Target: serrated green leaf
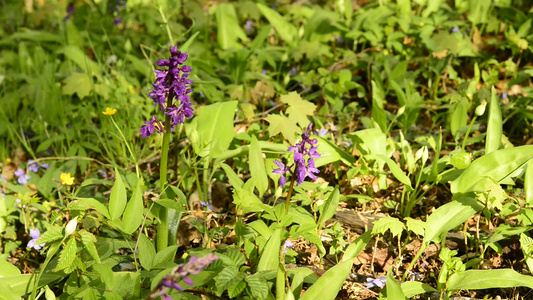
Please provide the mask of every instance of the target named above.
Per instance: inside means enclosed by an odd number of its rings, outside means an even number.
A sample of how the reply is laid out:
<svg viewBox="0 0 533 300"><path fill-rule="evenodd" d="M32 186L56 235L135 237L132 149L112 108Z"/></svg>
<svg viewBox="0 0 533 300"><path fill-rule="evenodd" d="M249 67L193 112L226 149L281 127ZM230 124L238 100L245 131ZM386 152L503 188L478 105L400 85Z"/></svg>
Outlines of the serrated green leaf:
<svg viewBox="0 0 533 300"><path fill-rule="evenodd" d="M72 264L63 270L66 274L70 274L71 273L77 269L82 270L80 271L84 272L86 268L84 264L78 256L75 256L73 261Z"/></svg>
<svg viewBox="0 0 533 300"><path fill-rule="evenodd" d="M406 220L407 230L411 231L416 234L422 236L424 235L425 226L425 222L407 217Z"/></svg>
<svg viewBox="0 0 533 300"><path fill-rule="evenodd" d="M302 132L301 128L297 126L296 122L288 118L282 114L280 115L275 115L269 114L265 119L269 124L268 130L270 137L272 137L280 133L284 136L283 137L291 143L294 143L296 140L296 134L301 134Z"/></svg>
<svg viewBox="0 0 533 300"><path fill-rule="evenodd" d="M313 115L316 109L316 105L306 100L303 100L300 95L296 92L290 92L289 94L280 96L280 100L284 103L287 103L289 106L286 111L287 115L293 120L297 123L303 128L307 128L310 122L308 117Z"/></svg>
<svg viewBox="0 0 533 300"><path fill-rule="evenodd" d="M245 277L245 281L247 282L251 292L253 298L256 299L266 299L268 295L269 289L268 282L259 274L255 274L250 276Z"/></svg>
<svg viewBox="0 0 533 300"><path fill-rule="evenodd" d="M50 243L50 242L58 240L62 238L63 238L63 228L54 226L54 227L49 228L47 231L42 234L36 242L36 244Z"/></svg>
<svg viewBox="0 0 533 300"><path fill-rule="evenodd" d="M76 258L77 248L76 238L73 235L69 240L66 245L60 253L60 254L57 266L54 271L56 271L63 270L71 266Z"/></svg>
<svg viewBox="0 0 533 300"><path fill-rule="evenodd" d="M116 179L110 196L109 205L109 211L111 220L118 220L122 214L126 205L127 201L126 189L121 176L117 169L115 167L115 173Z"/></svg>
<svg viewBox="0 0 533 300"><path fill-rule="evenodd" d="M238 268L243 265L246 261L246 259L243 253L238 250L237 248L233 247L230 248L228 247L226 252L222 254L223 253L219 253L219 259L223 262L225 266L228 266Z"/></svg>
<svg viewBox="0 0 533 300"><path fill-rule="evenodd" d="M95 244L96 240L96 238L93 234L89 232L84 229L81 230L77 232L80 234L82 242L85 248L92 257L99 263L101 262L100 258L97 251Z"/></svg>
<svg viewBox="0 0 533 300"><path fill-rule="evenodd" d="M229 286L236 277L240 275L237 269L232 267L227 267L222 270L215 278L216 288L217 290L217 294L221 295Z"/></svg>
<svg viewBox="0 0 533 300"><path fill-rule="evenodd" d="M246 282L242 280L243 275L236 278L240 278L241 280L234 283L230 286L228 288L228 295L231 297L229 298L234 298L241 294L244 290L246 287Z"/></svg>
<svg viewBox="0 0 533 300"><path fill-rule="evenodd" d="M374 222L372 232L374 234L383 234L388 230L390 230L394 237L400 236L405 229L405 225L399 220L390 216L386 216L388 217L378 219L378 220Z"/></svg>
<svg viewBox="0 0 533 300"><path fill-rule="evenodd" d="M89 95L91 88L91 80L88 74L75 72L65 79L64 85L62 88L63 94L70 95L77 94L80 99L82 99Z"/></svg>
<svg viewBox="0 0 533 300"><path fill-rule="evenodd" d="M252 136L252 141L250 145L249 154L249 162L251 175L254 180L255 185L259 193L259 198L261 199L268 188L268 179L266 171L265 164L262 153L262 151L255 136Z"/></svg>
<svg viewBox="0 0 533 300"><path fill-rule="evenodd" d="M90 206L84 201L73 201L67 206L67 210L77 210L84 211L90 208Z"/></svg>

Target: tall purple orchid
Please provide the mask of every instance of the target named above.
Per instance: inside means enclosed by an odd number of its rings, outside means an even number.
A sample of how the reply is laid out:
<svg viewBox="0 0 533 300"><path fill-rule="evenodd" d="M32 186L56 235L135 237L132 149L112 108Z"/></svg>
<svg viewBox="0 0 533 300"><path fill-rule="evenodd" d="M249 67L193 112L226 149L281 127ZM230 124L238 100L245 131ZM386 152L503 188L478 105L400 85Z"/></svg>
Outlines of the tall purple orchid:
<svg viewBox="0 0 533 300"><path fill-rule="evenodd" d="M193 90L191 87L192 81L188 79L189 74L192 70L191 66L183 65L188 58L188 54L177 50L177 46L170 47L171 56L167 59L158 60L157 65L165 69L155 70L156 75L156 79L153 85L153 90L148 94L153 101L155 106L166 115L170 117L170 128L173 132L176 125L185 122L185 118L191 118L194 114L189 95ZM158 121L156 116L153 116L151 120L145 122L140 131L141 136L145 138L157 131L160 134L167 129L162 122Z"/></svg>

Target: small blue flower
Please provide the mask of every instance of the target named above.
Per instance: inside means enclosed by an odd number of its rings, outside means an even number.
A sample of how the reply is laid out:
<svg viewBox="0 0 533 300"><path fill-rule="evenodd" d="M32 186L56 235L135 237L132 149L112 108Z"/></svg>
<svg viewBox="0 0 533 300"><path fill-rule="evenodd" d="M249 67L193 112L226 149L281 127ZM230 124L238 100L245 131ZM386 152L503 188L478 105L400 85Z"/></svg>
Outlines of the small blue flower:
<svg viewBox="0 0 533 300"><path fill-rule="evenodd" d="M30 236L33 238L28 242L27 246L28 248L37 250L41 250L45 245L44 243L42 244L36 244L36 242L39 238L40 236L40 232L38 228L34 229L30 229Z"/></svg>
<svg viewBox="0 0 533 300"><path fill-rule="evenodd" d="M367 283L363 283L364 286L368 289L370 289L377 286L378 287L382 288L385 287L386 283L386 277L380 277L378 278L367 278Z"/></svg>
<svg viewBox="0 0 533 300"><path fill-rule="evenodd" d="M294 245L290 240L286 240L284 244L284 249L283 249L286 254L287 252L287 248L293 248L294 246Z"/></svg>
<svg viewBox="0 0 533 300"><path fill-rule="evenodd" d="M20 168L18 168L13 174L19 178L17 180L20 185L26 185L31 177L31 176L28 175L24 173L24 171Z"/></svg>

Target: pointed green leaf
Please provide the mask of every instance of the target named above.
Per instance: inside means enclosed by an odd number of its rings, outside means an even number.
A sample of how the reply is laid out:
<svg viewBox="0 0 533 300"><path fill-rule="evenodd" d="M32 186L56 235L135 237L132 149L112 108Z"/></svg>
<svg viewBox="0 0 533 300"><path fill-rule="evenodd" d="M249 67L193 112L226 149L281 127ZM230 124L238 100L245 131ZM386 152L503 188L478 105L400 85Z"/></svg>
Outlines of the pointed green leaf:
<svg viewBox="0 0 533 300"><path fill-rule="evenodd" d="M485 154L488 154L497 150L500 148L502 136L502 116L500 107L500 103L498 98L494 87L492 87L490 103L489 104L489 111L487 129L485 150Z"/></svg>
<svg viewBox="0 0 533 300"><path fill-rule="evenodd" d="M117 220L122 214L126 205L127 200L126 189L121 176L117 169L115 167L115 173L116 179L110 196L109 205L109 211L111 220Z"/></svg>
<svg viewBox="0 0 533 300"><path fill-rule="evenodd" d="M272 9L262 4L256 4L261 12L275 29L277 33L284 41L290 45L294 45L296 41L297 29L282 16L278 13Z"/></svg>
<svg viewBox="0 0 533 300"><path fill-rule="evenodd" d="M439 243L442 235L463 223L473 216L484 207L474 199L470 198L462 198L451 202L441 206L428 217L426 222L424 240L425 243L434 242Z"/></svg>
<svg viewBox="0 0 533 300"><path fill-rule="evenodd" d="M122 231L127 234L131 234L137 230L140 226L143 220L143 201L142 197L143 191L139 180L136 187L134 190L131 198L127 205L123 215L122 226Z"/></svg>
<svg viewBox="0 0 533 300"><path fill-rule="evenodd" d="M281 233L280 229L276 229L272 234L268 240L263 250L258 264L257 271L264 271L269 270L276 271L278 267L279 261L279 254L281 243Z"/></svg>
<svg viewBox="0 0 533 300"><path fill-rule="evenodd" d="M328 220L332 218L335 214L339 204L340 198L339 188L337 186L335 189L330 195L323 205L319 207L320 216L319 219L318 224L322 225Z"/></svg>
<svg viewBox="0 0 533 300"><path fill-rule="evenodd" d="M245 32L243 30L239 25L237 15L234 6L231 4L225 3L216 5L216 11L215 13L217 22L217 39L220 46L223 50L234 48L242 48L242 45L238 42L238 38L243 41L247 41L248 39Z"/></svg>
<svg viewBox="0 0 533 300"><path fill-rule="evenodd" d="M96 238L93 234L89 232L84 229L78 231L81 237L82 242L85 248L92 257L99 263L101 262L97 251L95 246Z"/></svg>
<svg viewBox="0 0 533 300"><path fill-rule="evenodd" d="M262 151L255 136L252 136L252 141L250 145L249 156L250 171L256 187L259 192L259 198L262 199L263 195L268 188L268 179L266 171L265 164L263 157Z"/></svg>
<svg viewBox="0 0 533 300"><path fill-rule="evenodd" d="M233 125L233 121L238 101L230 101L228 102L221 102L206 106L201 107L198 111L195 119L197 123L197 131L200 148L207 147L207 153L200 153L200 149L194 149L203 156L208 155L213 158L221 154L227 150L235 134Z"/></svg>
<svg viewBox="0 0 533 300"><path fill-rule="evenodd" d="M351 271L353 264L353 260L347 260L335 266L324 273L304 294L299 300L331 299L335 299L343 284L346 279L349 275Z"/></svg>
<svg viewBox="0 0 533 300"><path fill-rule="evenodd" d="M139 237L138 249L139 251L139 259L141 264L144 269L150 270L153 266L153 262L156 255L156 251L154 246L153 244L146 235L142 234Z"/></svg>
<svg viewBox="0 0 533 300"><path fill-rule="evenodd" d="M466 290L475 290L497 288L526 287L533 289L533 277L528 275L523 275L511 269L494 269L490 270L469 270L455 273L451 275L447 283L447 287L449 291Z"/></svg>

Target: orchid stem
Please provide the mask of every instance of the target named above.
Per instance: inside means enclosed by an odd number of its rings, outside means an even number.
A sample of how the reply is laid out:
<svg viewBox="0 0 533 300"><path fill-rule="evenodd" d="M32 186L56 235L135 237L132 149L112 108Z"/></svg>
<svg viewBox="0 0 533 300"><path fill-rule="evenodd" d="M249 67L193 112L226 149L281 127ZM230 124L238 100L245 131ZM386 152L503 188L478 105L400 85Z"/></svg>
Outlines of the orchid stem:
<svg viewBox="0 0 533 300"><path fill-rule="evenodd" d="M290 202L292 195L295 181L293 176L291 176L291 181L288 194L287 196L285 208L285 214L288 214L290 203Z"/></svg>

